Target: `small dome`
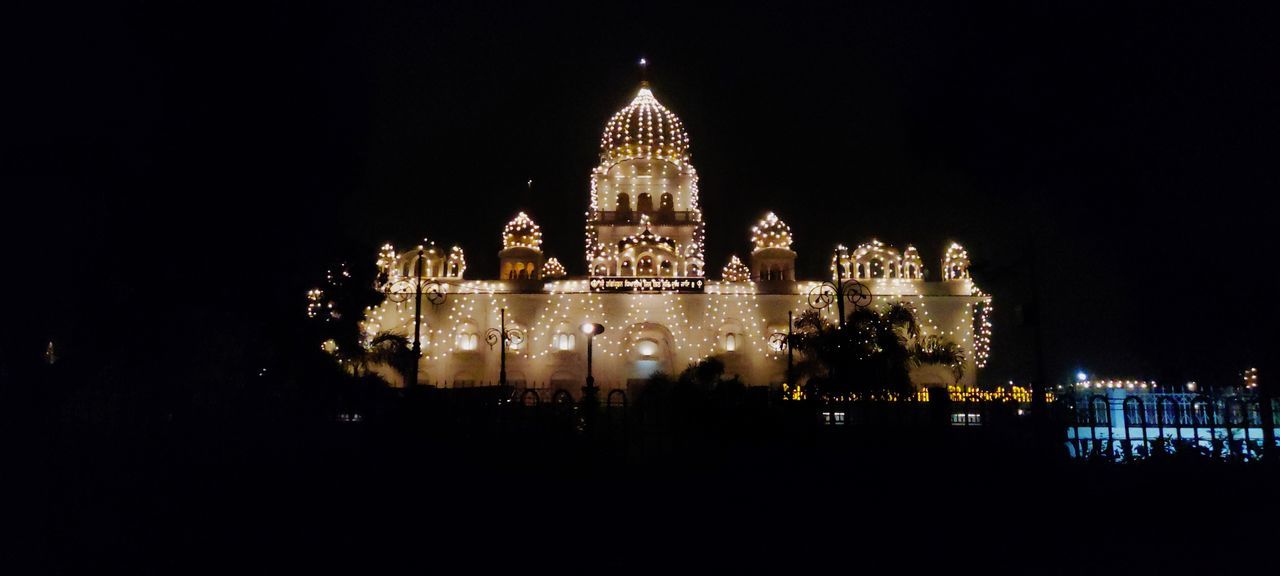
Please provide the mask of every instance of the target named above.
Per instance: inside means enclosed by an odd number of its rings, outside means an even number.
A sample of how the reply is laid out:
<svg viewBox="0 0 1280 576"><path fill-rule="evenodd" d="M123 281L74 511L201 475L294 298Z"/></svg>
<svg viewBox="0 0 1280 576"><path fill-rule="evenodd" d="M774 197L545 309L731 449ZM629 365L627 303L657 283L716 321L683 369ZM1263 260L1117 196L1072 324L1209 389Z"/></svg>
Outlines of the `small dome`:
<svg viewBox="0 0 1280 576"><path fill-rule="evenodd" d="M543 265L542 272L543 278L561 278L566 275L566 271L563 265L554 257L550 257Z"/></svg>
<svg viewBox="0 0 1280 576"><path fill-rule="evenodd" d="M505 226L503 233L503 248L508 249L518 247L531 248L539 251L541 243L541 230L524 212L520 212L516 217Z"/></svg>
<svg viewBox="0 0 1280 576"><path fill-rule="evenodd" d="M660 159L683 165L689 161L688 146L689 140L682 123L676 115L659 103L645 82L631 103L613 115L606 125L601 142L601 155L603 160L613 163L630 159Z"/></svg>
<svg viewBox="0 0 1280 576"><path fill-rule="evenodd" d="M791 230L787 224L777 217L774 213L770 212L756 225L752 229L752 241L756 250L771 248L777 248L790 249L792 242Z"/></svg>
<svg viewBox="0 0 1280 576"><path fill-rule="evenodd" d="M751 275L750 269L735 255L732 255L729 262L722 270L722 279L727 282L741 283L750 281Z"/></svg>

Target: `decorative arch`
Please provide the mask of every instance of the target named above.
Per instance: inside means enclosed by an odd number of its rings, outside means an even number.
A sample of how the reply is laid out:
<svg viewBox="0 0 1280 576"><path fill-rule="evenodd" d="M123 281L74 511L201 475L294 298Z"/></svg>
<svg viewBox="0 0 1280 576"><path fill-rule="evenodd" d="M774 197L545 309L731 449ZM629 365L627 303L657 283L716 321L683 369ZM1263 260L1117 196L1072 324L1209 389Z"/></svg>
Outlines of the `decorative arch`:
<svg viewBox="0 0 1280 576"><path fill-rule="evenodd" d="M624 329L623 343L630 378L646 378L654 372L672 373L675 359L674 338L668 328L661 324L650 322L639 322Z"/></svg>
<svg viewBox="0 0 1280 576"><path fill-rule="evenodd" d="M900 276L900 268L902 257L893 249L876 240L857 246L850 258L853 264L857 279L884 278L896 278Z"/></svg>
<svg viewBox="0 0 1280 576"><path fill-rule="evenodd" d="M953 242L946 252L942 263L944 280L960 280L969 278L969 271L970 261L966 250L957 243Z"/></svg>

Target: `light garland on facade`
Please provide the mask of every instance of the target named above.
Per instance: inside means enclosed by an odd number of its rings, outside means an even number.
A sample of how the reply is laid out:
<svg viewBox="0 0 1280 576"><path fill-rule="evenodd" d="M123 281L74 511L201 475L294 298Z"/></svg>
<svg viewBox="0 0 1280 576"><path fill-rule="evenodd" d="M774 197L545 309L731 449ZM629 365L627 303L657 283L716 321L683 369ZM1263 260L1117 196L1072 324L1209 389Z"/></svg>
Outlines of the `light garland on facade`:
<svg viewBox="0 0 1280 576"><path fill-rule="evenodd" d="M993 310L992 299L988 295L976 305L976 315L973 322L976 327L973 343L975 366L979 368L985 368L990 354L990 347L992 331L991 314ZM985 296L975 285L974 289L975 295Z"/></svg>
<svg viewBox="0 0 1280 576"><path fill-rule="evenodd" d="M808 293L820 283L768 284L763 293L752 279L752 270L735 255L722 270L723 281L704 281L702 294L593 292L588 280L561 280L567 271L556 258L548 258L537 269L544 281L536 299L531 297L532 283L505 281L461 281L466 259L457 245L446 254L424 239L424 275L450 294L444 301L422 302L423 368L440 380L478 381L492 378L496 353L477 343L486 330L499 326L499 313L505 308L507 327L525 331L525 343L508 349L509 372L555 380L581 379L585 341L577 327L590 320L607 328L592 341L597 357L627 360L660 358L662 370L678 373L687 365L717 355L737 370L759 371L758 357L767 360L765 379L779 377L787 353L768 344L772 334L786 331L786 310L808 310ZM705 223L699 206L697 174L690 161L688 136L678 118L657 101L647 86L607 123L601 140L600 163L592 171L584 240L588 276L705 276ZM989 353L991 300L968 280L968 255L954 243L943 260L944 279L967 280L969 284L923 286L924 267L918 251L910 245L902 254L874 239L851 252L842 246L831 264L845 267L844 279L868 278L878 308L900 301L916 311L921 334L963 342L978 368L985 366ZM777 263L788 264L786 279L793 278L794 253L755 253L767 249L790 250L794 240L790 227L771 211L751 228L752 265L775 273ZM415 299L398 297L368 308L362 328L367 341L383 330L407 336L413 329ZM412 289L416 248L399 254L389 243L378 252L377 266L387 286L397 284L397 297ZM502 229L503 249L524 248L541 251L541 229L522 211ZM308 316L322 314L324 290L317 289L314 297L309 293ZM518 251L503 258L523 258ZM944 272L956 267L955 279ZM835 305L820 313L835 314ZM882 263L873 273L871 261ZM762 274L760 280L779 280Z"/></svg>
<svg viewBox="0 0 1280 576"><path fill-rule="evenodd" d="M1154 389L1159 387L1155 381L1149 381L1129 379L1106 379L1102 380L1086 380L1075 382L1076 387L1087 389L1127 389L1131 390L1146 389Z"/></svg>

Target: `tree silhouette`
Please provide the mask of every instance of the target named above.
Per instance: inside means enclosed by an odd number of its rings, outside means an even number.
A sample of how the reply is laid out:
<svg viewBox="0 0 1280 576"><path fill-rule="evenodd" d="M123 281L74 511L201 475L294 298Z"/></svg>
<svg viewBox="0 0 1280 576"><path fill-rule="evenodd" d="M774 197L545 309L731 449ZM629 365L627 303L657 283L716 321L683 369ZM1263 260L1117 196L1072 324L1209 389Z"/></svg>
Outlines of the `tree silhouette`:
<svg viewBox="0 0 1280 576"><path fill-rule="evenodd" d="M816 311L806 311L796 320L796 327L789 343L803 357L797 365L797 373L808 377L805 393L811 397L847 397L853 394L907 394L913 391L908 373L912 365L911 343L918 335L918 324L914 312L905 304L895 303L881 310L868 307L859 309L850 314L843 326L833 324Z"/></svg>

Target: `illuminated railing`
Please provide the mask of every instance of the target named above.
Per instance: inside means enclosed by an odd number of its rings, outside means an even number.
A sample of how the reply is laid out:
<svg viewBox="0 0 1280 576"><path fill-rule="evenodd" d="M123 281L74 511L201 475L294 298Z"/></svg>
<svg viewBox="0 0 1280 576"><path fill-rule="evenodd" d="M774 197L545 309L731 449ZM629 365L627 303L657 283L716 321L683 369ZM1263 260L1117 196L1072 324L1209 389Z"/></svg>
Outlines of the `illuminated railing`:
<svg viewBox="0 0 1280 576"><path fill-rule="evenodd" d="M657 210L649 212L632 211L628 212L608 211L600 211L596 213L595 223L610 224L639 224L642 214L648 214L651 224L683 224L696 222L694 211L665 211Z"/></svg>

